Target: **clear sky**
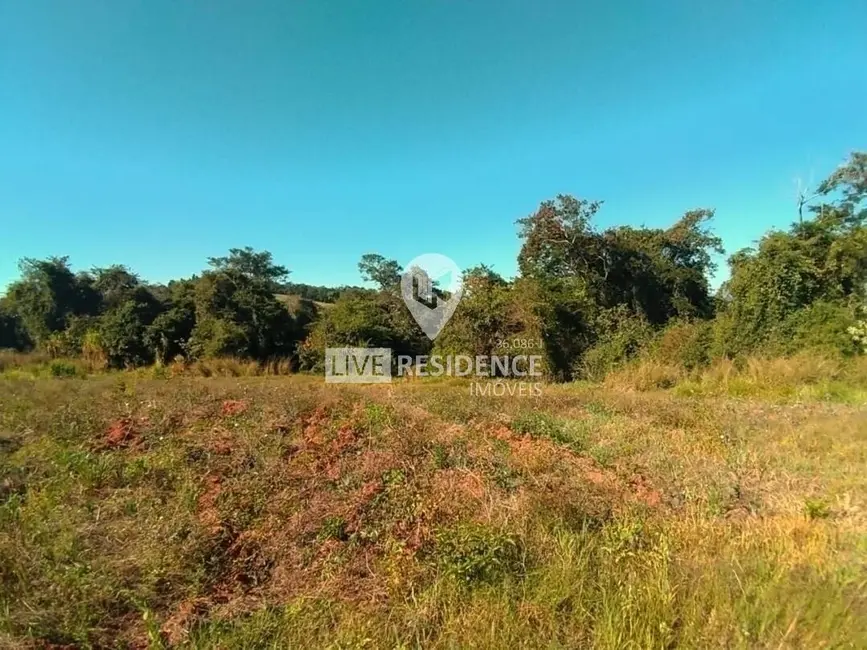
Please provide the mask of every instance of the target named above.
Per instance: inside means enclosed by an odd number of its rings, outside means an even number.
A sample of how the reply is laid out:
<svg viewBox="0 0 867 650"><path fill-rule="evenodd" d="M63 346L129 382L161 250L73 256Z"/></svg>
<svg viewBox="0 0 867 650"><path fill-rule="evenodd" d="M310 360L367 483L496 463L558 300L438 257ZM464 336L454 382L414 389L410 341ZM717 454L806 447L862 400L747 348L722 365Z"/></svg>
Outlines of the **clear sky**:
<svg viewBox="0 0 867 650"><path fill-rule="evenodd" d="M378 252L404 263L425 251L450 255L463 267L484 261L506 276L514 274L518 242L514 222L560 191L606 201L599 224L666 225L692 207L716 207L716 227L730 252L749 244L771 226L786 226L795 216L795 177L819 181L852 150L867 148L867 1L854 0L556 2L543 0L234 1L224 0L0 0L0 288L17 275L17 258L68 254L75 269L125 262L149 281L163 281L199 271L209 256L243 245L272 251L299 282L334 284L358 282L357 261L365 252Z"/></svg>

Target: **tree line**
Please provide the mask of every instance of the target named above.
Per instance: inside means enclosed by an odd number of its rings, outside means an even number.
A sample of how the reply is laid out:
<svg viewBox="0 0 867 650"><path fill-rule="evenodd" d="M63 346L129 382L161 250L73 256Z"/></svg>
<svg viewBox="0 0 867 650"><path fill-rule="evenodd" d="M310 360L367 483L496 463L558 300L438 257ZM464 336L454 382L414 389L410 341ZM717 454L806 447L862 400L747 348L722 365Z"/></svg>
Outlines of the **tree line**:
<svg viewBox="0 0 867 650"><path fill-rule="evenodd" d="M121 264L74 273L66 257L20 260L20 274L0 300L0 348L44 350L55 356L81 356L116 368L227 356L263 361L288 358L301 370L321 370L326 346L391 347L398 354L502 354L514 345L536 345L551 379L597 378L639 354L654 354L687 367L698 367L718 358L736 359L750 354L785 355L811 348L846 357L867 352L867 206L867 153L855 153L798 205L798 220L787 229L767 232L754 247L735 252L728 260L731 277L714 293L710 285L716 255L724 253L721 239L711 230L712 209L689 210L668 228L620 226L601 229L594 222L604 203L565 195L543 202L533 214L517 221L521 240L517 278L507 280L483 264L464 271L464 299L434 344L425 338L400 298L401 264L377 254L365 254L359 263L360 278L374 287L318 287L289 282L287 267L277 264L269 252L245 248L231 249L227 256L210 258L201 274L163 284L147 283Z"/></svg>

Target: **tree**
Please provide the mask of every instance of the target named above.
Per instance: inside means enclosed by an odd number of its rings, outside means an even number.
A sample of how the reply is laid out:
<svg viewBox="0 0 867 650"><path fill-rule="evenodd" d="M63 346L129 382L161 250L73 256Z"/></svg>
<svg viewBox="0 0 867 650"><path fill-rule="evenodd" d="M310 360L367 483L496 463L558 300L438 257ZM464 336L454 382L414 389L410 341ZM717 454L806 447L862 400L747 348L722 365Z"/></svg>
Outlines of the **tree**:
<svg viewBox="0 0 867 650"><path fill-rule="evenodd" d="M861 223L867 218L867 207L861 207L861 203L867 198L867 152L853 152L846 163L842 165L819 186L818 190L824 197L839 191L842 195L837 207L845 214ZM821 207L812 207L813 212L822 212Z"/></svg>
<svg viewBox="0 0 867 650"><path fill-rule="evenodd" d="M53 257L45 260L25 258L19 262L21 278L10 285L6 297L7 308L16 315L29 338L38 345L44 344L52 334L62 332L72 316L97 315L99 307L99 295L92 285L92 279L87 274L76 276L70 269L67 257Z"/></svg>
<svg viewBox="0 0 867 650"><path fill-rule="evenodd" d="M714 297L708 284L722 241L711 231L712 209L691 209L667 228L620 226L601 228L594 223L603 203L563 194L542 203L534 213L518 221L520 238L519 277L508 281L483 264L463 273L463 299L433 347L404 305L400 293L401 265L376 253L364 254L358 265L362 277L377 288L325 287L287 282L288 268L275 263L270 252L232 247L226 256L208 258L209 269L200 275L162 285L144 284L133 271L120 264L73 273L66 257L20 260L20 275L0 301L0 348L26 349L35 346L56 356L77 355L118 367L190 357L235 356L262 361L299 355L304 368L318 368L326 346L389 346L397 355L437 353L491 355L509 351L500 343L522 337L539 344L549 376L563 380L603 374L626 359L646 354L665 355L693 368L710 361L712 355L789 354L805 348L821 348L848 355L864 352L865 315L857 310L867 302L867 153L855 152L809 195L800 193L799 218L789 229L767 232L753 248L738 251L729 258L731 275ZM413 298L432 305L451 296L420 269L413 269Z"/></svg>
<svg viewBox="0 0 867 650"><path fill-rule="evenodd" d="M196 282L194 299L195 307L195 325L190 336L189 349L192 355L198 357L209 357L225 355L264 360L271 358L291 355L300 334L290 314L270 290L269 283L261 278L229 270L220 272L214 271L205 272Z"/></svg>
<svg viewBox="0 0 867 650"><path fill-rule="evenodd" d="M606 273L600 280L599 276L588 279L592 294L601 307L609 309L625 304L635 314L658 326L663 325L673 318L708 318L712 316L714 304L710 293L709 276L715 268L711 254L723 252L720 239L711 233L706 224L713 216L713 210L700 209L689 211L668 229L657 229L622 227L607 230L602 234L604 241L602 256L607 260Z"/></svg>
<svg viewBox="0 0 867 650"><path fill-rule="evenodd" d="M863 354L867 354L867 306L860 305L857 310L856 322L847 329L847 333L852 337L853 344L857 346Z"/></svg>
<svg viewBox="0 0 867 650"><path fill-rule="evenodd" d="M546 281L570 278L577 290L579 286L600 309L626 305L636 314L641 314L652 323L660 325L677 316L709 317L712 313L713 302L709 292L708 276L714 269L712 254L722 252L721 240L710 232L706 224L713 216L713 210L702 209L689 211L669 229L634 228L626 226L597 231L591 222L603 204L560 194L556 200L543 202L536 213L519 221L521 237L524 241L519 256L519 267L523 276Z"/></svg>
<svg viewBox="0 0 867 650"><path fill-rule="evenodd" d="M592 220L602 205L602 201L590 201L576 198L570 195L558 195L556 199L543 202L534 214L518 220L519 235L523 243L518 259L521 274L526 277L572 277L589 274L592 269L601 269L604 274L607 262L603 251L598 248L598 237L592 227Z"/></svg>
<svg viewBox="0 0 867 650"><path fill-rule="evenodd" d="M90 274L93 279L92 286L101 296L101 305L104 310L116 307L129 297L133 290L140 285L139 278L126 267L122 265L113 265L105 268L93 268Z"/></svg>
<svg viewBox="0 0 867 650"><path fill-rule="evenodd" d="M158 315L145 331L145 341L156 361L162 365L179 356L186 357L189 353L189 344L196 322L195 291L197 278L188 280L174 281L165 288L164 311Z"/></svg>
<svg viewBox="0 0 867 650"><path fill-rule="evenodd" d="M160 310L160 304L144 290L110 310L101 318L98 331L101 344L110 366L118 368L142 365L152 363L154 359L153 351L147 344L146 335L147 329L153 322Z"/></svg>
<svg viewBox="0 0 867 650"><path fill-rule="evenodd" d="M431 348L430 342L415 322L400 297L390 292L372 292L364 290L351 290L343 293L333 305L321 311L319 318L312 326L300 349L301 362L304 369L315 370L321 369L326 347L387 347L392 349L394 355L414 355L426 354Z"/></svg>
<svg viewBox="0 0 867 650"><path fill-rule="evenodd" d="M228 256L208 258L208 263L215 271L244 276L248 279L261 281L275 293L279 288L279 283L286 280L289 274L288 269L284 266L275 264L271 253L267 251L256 252L250 246L242 248L231 248Z"/></svg>
<svg viewBox="0 0 867 650"><path fill-rule="evenodd" d="M10 349L21 351L31 348L32 344L19 317L6 304L5 299L0 299L0 349Z"/></svg>
<svg viewBox="0 0 867 650"><path fill-rule="evenodd" d="M301 283L285 282L280 287L280 293L288 295L296 295L303 299L326 303L331 303L335 301L343 291L351 287L331 287L312 285Z"/></svg>
<svg viewBox="0 0 867 650"><path fill-rule="evenodd" d="M797 323L801 312L820 302L829 304L819 314L849 314L846 319L852 318L852 305L863 301L867 284L867 211L861 206L867 196L867 156L855 153L847 164L835 171L818 189L823 197L840 196L837 200L810 207L813 218L794 223L788 231L770 231L759 242L757 248L741 250L730 258L731 278L722 289L728 297L718 333L718 352L729 356L761 349L775 339L792 339L791 327L786 323ZM841 331L845 329L842 324L835 328L829 323L827 331ZM832 309L833 305L845 307L843 311Z"/></svg>
<svg viewBox="0 0 867 650"><path fill-rule="evenodd" d="M581 366L580 357L612 328L612 319L626 319L615 328L637 333L646 325L661 327L674 318L707 318L712 317L715 303L710 293L708 276L714 269L712 254L722 252L721 241L707 226L714 212L706 209L691 210L668 229L655 229L624 226L598 231L592 223L603 203L560 194L555 200L543 202L535 213L518 221L523 244L519 256L519 267L536 305L536 318L544 339L550 371L565 379ZM631 350L634 345L620 347Z"/></svg>
<svg viewBox="0 0 867 650"><path fill-rule="evenodd" d="M514 336L526 332L527 326L521 306L517 303L512 285L483 263L464 272L462 282L464 292L460 304L436 341L435 351L455 354L482 355L488 356L506 354L507 350L502 346Z"/></svg>
<svg viewBox="0 0 867 650"><path fill-rule="evenodd" d="M367 281L375 283L381 291L393 290L400 283L401 271L401 266L396 260L389 260L378 254L364 254L358 264L359 270L363 279Z"/></svg>

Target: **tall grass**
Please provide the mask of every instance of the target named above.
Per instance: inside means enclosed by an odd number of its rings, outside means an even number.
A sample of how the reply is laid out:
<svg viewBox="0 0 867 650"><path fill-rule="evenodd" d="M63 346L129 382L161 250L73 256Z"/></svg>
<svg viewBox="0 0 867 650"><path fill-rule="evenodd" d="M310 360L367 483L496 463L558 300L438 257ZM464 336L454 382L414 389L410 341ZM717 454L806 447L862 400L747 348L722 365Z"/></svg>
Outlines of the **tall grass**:
<svg viewBox="0 0 867 650"><path fill-rule="evenodd" d="M808 353L803 353L791 357L783 358L751 357L734 361L726 359L717 360L706 367L689 370L681 366L669 364L653 359L644 359L631 363L612 372L605 378L604 385L610 388L628 391L644 391L672 389L683 395L729 395L737 397L748 397L794 399L812 399L859 402L867 400L867 357L844 359Z"/></svg>

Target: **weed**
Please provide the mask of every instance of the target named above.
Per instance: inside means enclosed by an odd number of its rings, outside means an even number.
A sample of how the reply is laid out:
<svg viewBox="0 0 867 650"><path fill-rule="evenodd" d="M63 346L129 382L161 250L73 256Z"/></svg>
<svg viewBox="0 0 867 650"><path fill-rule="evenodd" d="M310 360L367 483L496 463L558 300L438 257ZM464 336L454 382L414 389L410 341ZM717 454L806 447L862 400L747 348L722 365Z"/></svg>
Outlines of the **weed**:
<svg viewBox="0 0 867 650"><path fill-rule="evenodd" d="M579 421L570 421L537 411L522 413L512 421L512 430L519 434L527 435L537 438L546 438L559 445L565 446L578 453L585 447L587 435L586 425Z"/></svg>
<svg viewBox="0 0 867 650"><path fill-rule="evenodd" d="M616 451L609 446L603 445L594 445L588 449L588 454L598 464L603 467L610 467L617 455Z"/></svg>
<svg viewBox="0 0 867 650"><path fill-rule="evenodd" d="M508 465L508 463L501 461L495 461L491 467L490 474L493 481L497 486L506 491L513 491L519 487L522 481L520 473Z"/></svg>
<svg viewBox="0 0 867 650"><path fill-rule="evenodd" d="M825 519L831 516L831 510L827 503L823 499L807 498L804 503L804 512L809 519Z"/></svg>
<svg viewBox="0 0 867 650"><path fill-rule="evenodd" d="M60 360L52 360L48 366L48 370L51 377L76 377L79 373L79 368L72 362Z"/></svg>
<svg viewBox="0 0 867 650"><path fill-rule="evenodd" d="M346 541L348 537L346 520L342 517L336 516L329 516L323 523L318 536L320 540L331 539L341 541Z"/></svg>
<svg viewBox="0 0 867 650"><path fill-rule="evenodd" d="M437 532L435 553L437 562L447 574L468 585L499 580L508 575L519 575L523 568L523 555L520 541L516 536L494 530L478 524L467 523L456 527L443 529Z"/></svg>
<svg viewBox="0 0 867 650"><path fill-rule="evenodd" d="M391 426L394 420L394 415L391 409L384 405L373 402L369 402L364 405L364 425L366 430L372 433L377 433L381 431L385 428Z"/></svg>
<svg viewBox="0 0 867 650"><path fill-rule="evenodd" d="M406 481L406 475L401 469L393 468L383 473L382 478L382 483L387 487L399 486Z"/></svg>
<svg viewBox="0 0 867 650"><path fill-rule="evenodd" d="M466 439L459 439L454 440L450 445L439 443L433 444L432 451L434 466L438 469L464 468L469 466L470 458Z"/></svg>

